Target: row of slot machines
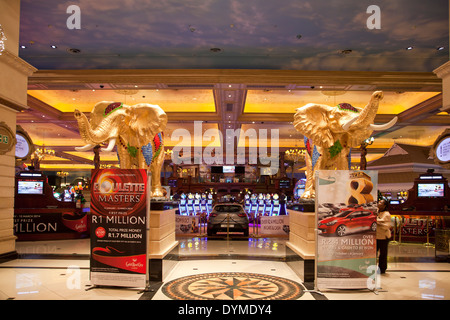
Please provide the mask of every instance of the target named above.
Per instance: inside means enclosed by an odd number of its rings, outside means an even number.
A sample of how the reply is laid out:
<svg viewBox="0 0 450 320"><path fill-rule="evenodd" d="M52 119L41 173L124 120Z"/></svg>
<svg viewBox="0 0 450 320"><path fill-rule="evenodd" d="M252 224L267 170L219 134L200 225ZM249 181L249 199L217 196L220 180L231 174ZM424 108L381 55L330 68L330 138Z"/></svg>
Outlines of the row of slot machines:
<svg viewBox="0 0 450 320"><path fill-rule="evenodd" d="M280 198L278 194L265 194L260 193L260 194L245 195L245 209L248 214L255 217L258 216L270 216L287 215L286 205L286 201L283 201L283 203L280 203Z"/></svg>
<svg viewBox="0 0 450 320"><path fill-rule="evenodd" d="M213 199L212 194L206 194L204 193L200 194L198 193L194 194L190 193L186 195L186 194L182 193L179 202L179 214L186 216L193 216L204 213L208 215L212 211L213 203Z"/></svg>

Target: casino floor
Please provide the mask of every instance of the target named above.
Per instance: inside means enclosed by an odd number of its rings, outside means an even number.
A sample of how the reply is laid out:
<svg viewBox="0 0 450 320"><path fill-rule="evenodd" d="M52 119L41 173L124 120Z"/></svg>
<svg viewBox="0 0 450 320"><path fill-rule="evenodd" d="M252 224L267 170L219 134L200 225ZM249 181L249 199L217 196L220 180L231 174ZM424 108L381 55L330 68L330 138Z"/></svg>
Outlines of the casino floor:
<svg viewBox="0 0 450 320"><path fill-rule="evenodd" d="M380 276L379 287L376 291L362 290L324 290L318 293L300 279L283 260L286 248L286 239L261 238L236 241L210 240L203 238L184 238L179 240L179 253L181 258L162 283L150 283L150 289L144 292L134 288L91 287L89 281L89 239L28 242L26 241L17 242L18 259L0 263L0 300L171 300L212 299L229 300L264 299L289 300L450 300L450 262L435 262L435 249L419 244L411 244L389 245L388 272ZM220 258L211 259L211 255L220 255Z"/></svg>

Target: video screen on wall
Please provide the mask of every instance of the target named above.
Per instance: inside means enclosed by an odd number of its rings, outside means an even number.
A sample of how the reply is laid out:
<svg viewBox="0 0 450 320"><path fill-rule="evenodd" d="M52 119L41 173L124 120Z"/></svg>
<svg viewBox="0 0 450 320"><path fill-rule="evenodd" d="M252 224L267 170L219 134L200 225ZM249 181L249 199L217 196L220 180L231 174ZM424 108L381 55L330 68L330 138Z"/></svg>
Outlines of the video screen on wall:
<svg viewBox="0 0 450 320"><path fill-rule="evenodd" d="M36 181L18 181L18 194L35 194L42 195L44 192L44 182L42 181L38 181L34 180Z"/></svg>
<svg viewBox="0 0 450 320"><path fill-rule="evenodd" d="M217 173L215 174L219 173L223 173L223 168L220 166L212 166L211 169L211 173L214 173L212 174Z"/></svg>
<svg viewBox="0 0 450 320"><path fill-rule="evenodd" d="M223 166L223 173L234 173L235 171L235 166Z"/></svg>
<svg viewBox="0 0 450 320"><path fill-rule="evenodd" d="M417 191L418 197L444 197L444 183L419 183L418 185L418 189Z"/></svg>

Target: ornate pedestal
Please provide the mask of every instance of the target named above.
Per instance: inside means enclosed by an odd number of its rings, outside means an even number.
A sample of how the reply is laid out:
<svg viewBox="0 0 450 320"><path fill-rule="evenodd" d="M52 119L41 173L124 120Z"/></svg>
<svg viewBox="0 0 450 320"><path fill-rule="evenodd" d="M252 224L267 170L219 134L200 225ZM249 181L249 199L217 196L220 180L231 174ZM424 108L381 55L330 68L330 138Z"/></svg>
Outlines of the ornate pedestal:
<svg viewBox="0 0 450 320"><path fill-rule="evenodd" d="M151 210L149 225L150 230L148 246L149 257L149 277L150 281L163 281L165 277L176 264L178 260L178 242L175 237L175 209L171 209L169 210Z"/></svg>
<svg viewBox="0 0 450 320"><path fill-rule="evenodd" d="M314 282L315 244L315 212L301 212L289 210L290 228L289 240L287 243L286 262L299 276L305 282Z"/></svg>

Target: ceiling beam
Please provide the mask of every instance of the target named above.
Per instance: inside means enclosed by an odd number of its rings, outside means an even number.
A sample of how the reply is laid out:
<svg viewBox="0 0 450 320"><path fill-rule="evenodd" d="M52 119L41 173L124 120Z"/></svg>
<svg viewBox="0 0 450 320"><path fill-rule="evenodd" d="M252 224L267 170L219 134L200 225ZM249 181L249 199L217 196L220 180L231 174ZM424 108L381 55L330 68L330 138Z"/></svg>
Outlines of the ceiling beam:
<svg viewBox="0 0 450 320"><path fill-rule="evenodd" d="M86 85L86 89L93 89L88 84L144 84L190 84L194 85L221 84L248 84L282 85L290 89L294 89L298 86L305 88L323 85L349 85L374 86L375 90L432 91L442 91L442 79L432 72L377 72L355 71L307 71L285 70L237 69L148 69L126 70L120 70L39 70L29 78L29 89L43 89L51 85L53 90L58 85L66 89L70 86L78 85Z"/></svg>
<svg viewBox="0 0 450 320"><path fill-rule="evenodd" d="M398 120L394 126L388 129L381 132L374 132L373 137L377 138L405 127L415 125L419 122L424 120L441 112L440 108L442 107L442 92L406 110L397 115Z"/></svg>

